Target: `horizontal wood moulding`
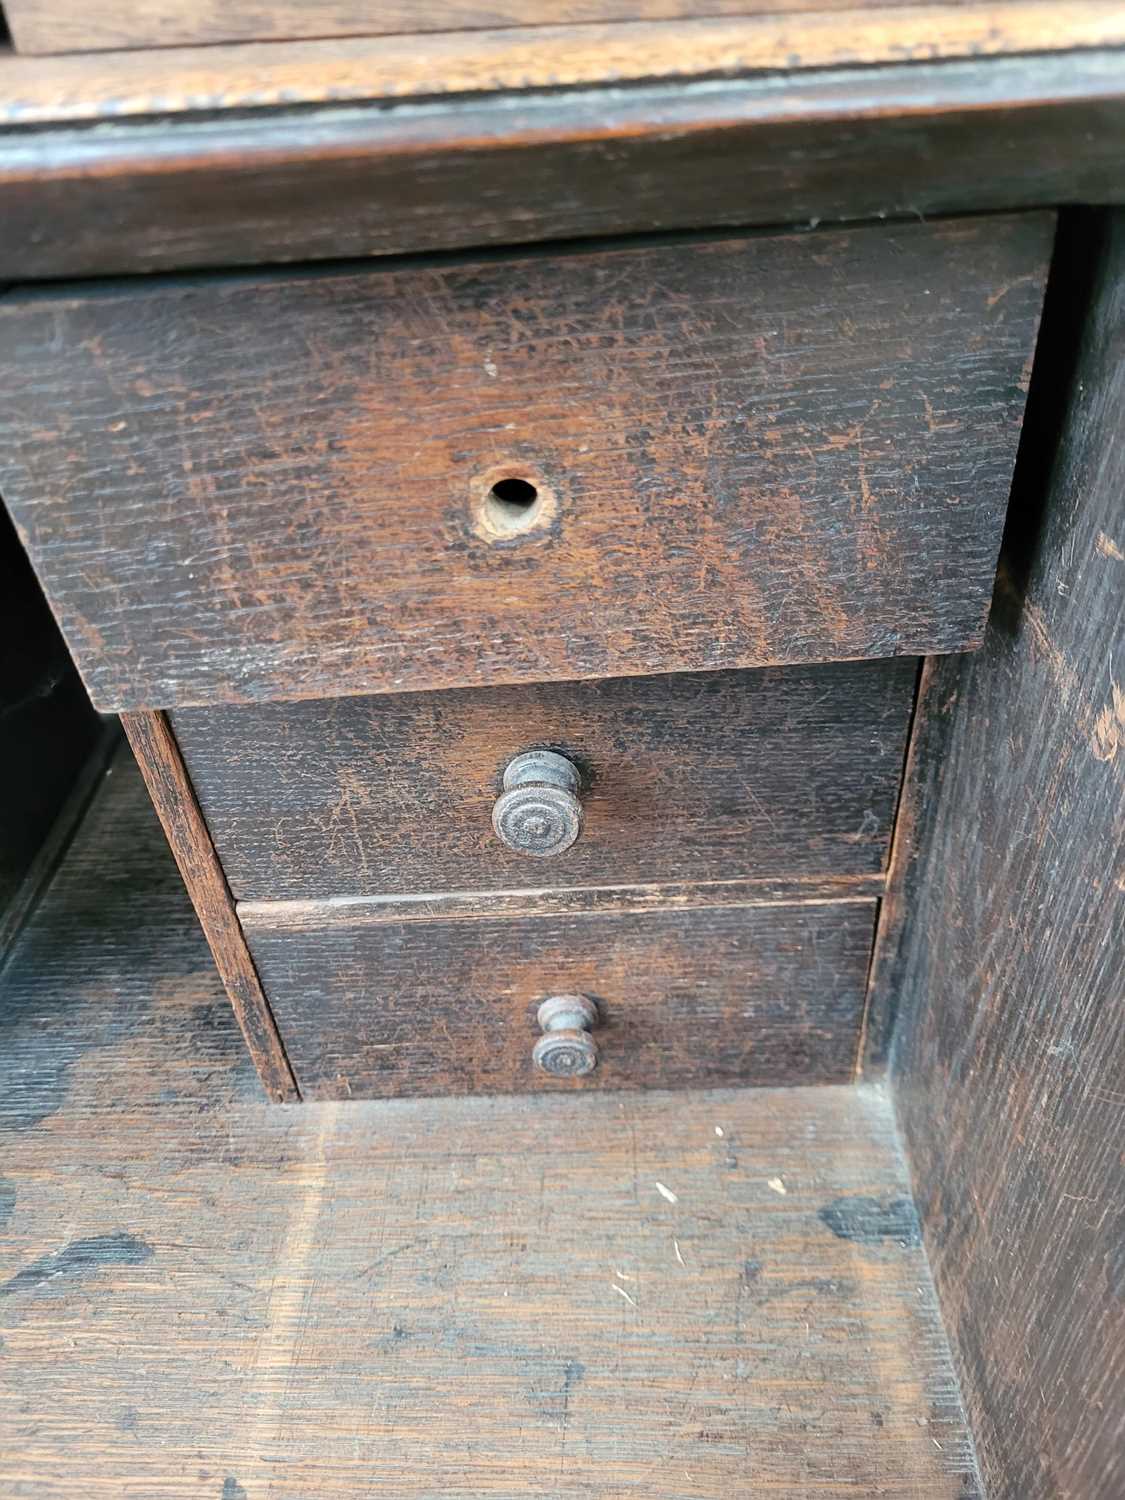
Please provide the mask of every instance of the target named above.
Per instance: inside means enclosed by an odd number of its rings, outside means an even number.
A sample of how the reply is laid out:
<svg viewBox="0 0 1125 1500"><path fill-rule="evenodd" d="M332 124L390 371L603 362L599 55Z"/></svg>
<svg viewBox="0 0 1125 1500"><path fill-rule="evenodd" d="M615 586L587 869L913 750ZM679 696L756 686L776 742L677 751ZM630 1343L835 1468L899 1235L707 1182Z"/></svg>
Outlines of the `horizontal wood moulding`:
<svg viewBox="0 0 1125 1500"><path fill-rule="evenodd" d="M875 875L885 864L913 700L915 661L899 660L741 673L700 674L176 711L171 721L234 895L241 900L818 876ZM510 851L493 832L490 817L507 763L520 751L549 747L569 757L582 776L583 836L561 855L539 859Z"/></svg>
<svg viewBox="0 0 1125 1500"><path fill-rule="evenodd" d="M509 94L472 95L436 103L235 111L232 118L197 116L84 129L14 130L0 139L0 278L19 280L394 254L667 229L933 216L946 213L1123 200L1119 142L1125 130L1125 68L1120 50L766 74L735 79L523 93L516 109Z"/></svg>
<svg viewBox="0 0 1125 1500"><path fill-rule="evenodd" d="M641 1088L839 1082L852 1078L859 1039L875 902L617 913L612 920L579 911L519 919L388 923L326 922L320 929L275 927L267 907L243 913L244 930L304 1098L366 1098L467 1093L518 1093L565 1089ZM532 1062L538 1004L552 994L584 994L598 1005L598 1068L584 1078L562 1081L544 1076Z"/></svg>
<svg viewBox="0 0 1125 1500"><path fill-rule="evenodd" d="M744 14L771 6L708 4L705 18L645 20L614 24L548 25L345 40L329 39L330 28L319 26L315 40L62 56L0 58L0 123L34 125L237 110L517 92L737 76L764 70L798 70L1125 46L1125 18L1118 0L1091 0L1059 6L1054 0L1017 0L996 4L850 6L787 0L784 15ZM5 9L23 53L44 50L31 45L19 0L9 0ZM83 27L92 13L59 0L58 11ZM190 27L201 16L197 7L168 6ZM34 11L45 16L48 9L34 0ZM302 15L312 16L317 7L301 6ZM238 7L222 6L228 21Z"/></svg>
<svg viewBox="0 0 1125 1500"><path fill-rule="evenodd" d="M412 267L57 291L0 302L0 337L19 378L0 391L0 483L97 704L107 709L287 699L949 652L978 643L987 615L1054 220L1038 215ZM523 508L499 497L513 478L535 497Z"/></svg>

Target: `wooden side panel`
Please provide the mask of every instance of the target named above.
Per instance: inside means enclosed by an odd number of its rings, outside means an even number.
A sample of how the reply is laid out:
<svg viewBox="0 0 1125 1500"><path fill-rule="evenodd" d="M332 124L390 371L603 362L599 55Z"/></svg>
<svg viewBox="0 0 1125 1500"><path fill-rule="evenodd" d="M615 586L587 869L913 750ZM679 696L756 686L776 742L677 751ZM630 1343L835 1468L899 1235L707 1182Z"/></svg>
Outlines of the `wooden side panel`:
<svg viewBox="0 0 1125 1500"><path fill-rule="evenodd" d="M104 760L105 734L101 721L92 708L11 523L0 502L0 963L69 827L80 814L80 805L68 809L73 793L81 805L89 788L88 766L96 772Z"/></svg>
<svg viewBox="0 0 1125 1500"><path fill-rule="evenodd" d="M117 707L176 706L901 655L973 646L984 627L1054 220L1029 216L395 270L63 292L0 307L0 335L22 377L0 393L0 451L10 501L98 702ZM530 530L496 538L478 512L495 477L533 480L541 504Z"/></svg>
<svg viewBox="0 0 1125 1500"><path fill-rule="evenodd" d="M213 848L165 716L157 713L124 714L122 721L214 957L247 1044L268 1094L279 1103L299 1098L286 1056L246 944L219 861Z"/></svg>
<svg viewBox="0 0 1125 1500"><path fill-rule="evenodd" d="M912 659L800 669L611 680L592 683L175 711L173 727L233 892L239 900L829 875L868 875L882 871L895 805L916 672ZM493 833L490 818L505 766L516 753L545 746L567 754L582 771L585 826L580 841L561 856L536 860L510 852Z"/></svg>
<svg viewBox="0 0 1125 1500"><path fill-rule="evenodd" d="M1015 526L988 641L979 657L937 664L923 718L921 817L910 868L911 914L887 963L888 983L905 1002L893 1059L898 1103L939 1295L957 1357L988 1494L996 1500L1114 1500L1125 1492L1125 1004L1125 434L1125 218L1116 216L1098 250L1092 302L1083 328L1080 288L1096 235L1081 220L1068 240L1049 311L1047 353L1065 367L1065 335L1083 329L1055 464L1042 441L1030 445L1014 501ZM1034 518L1049 474L1046 516L1037 534Z"/></svg>
<svg viewBox="0 0 1125 1500"><path fill-rule="evenodd" d="M294 913L266 906L243 910L246 934L304 1096L312 1098L369 1098L419 1094L500 1093L847 1081L853 1069L873 925L872 901L617 914L608 919L576 911L551 916L394 921L363 907L322 905ZM532 1066L538 1003L553 994L585 994L599 1005L599 1067L585 1078L558 1083Z"/></svg>

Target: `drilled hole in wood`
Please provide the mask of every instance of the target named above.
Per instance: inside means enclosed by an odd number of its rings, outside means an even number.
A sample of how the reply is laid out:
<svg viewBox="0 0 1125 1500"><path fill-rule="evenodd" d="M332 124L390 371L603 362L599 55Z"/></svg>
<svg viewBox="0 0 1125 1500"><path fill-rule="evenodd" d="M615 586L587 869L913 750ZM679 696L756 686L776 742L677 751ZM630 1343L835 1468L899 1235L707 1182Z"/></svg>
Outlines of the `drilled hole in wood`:
<svg viewBox="0 0 1125 1500"><path fill-rule="evenodd" d="M476 481L476 517L480 533L495 539L505 539L536 528L549 520L555 508L550 492L538 479L505 471L494 471Z"/></svg>
<svg viewBox="0 0 1125 1500"><path fill-rule="evenodd" d="M490 489L490 498L514 513L523 515L539 496L535 485L526 480L513 477L499 480Z"/></svg>
<svg viewBox="0 0 1125 1500"><path fill-rule="evenodd" d="M538 488L529 481L516 477L498 479L491 487L485 499L485 519L490 528L499 535L513 534L524 530L535 523L539 498Z"/></svg>

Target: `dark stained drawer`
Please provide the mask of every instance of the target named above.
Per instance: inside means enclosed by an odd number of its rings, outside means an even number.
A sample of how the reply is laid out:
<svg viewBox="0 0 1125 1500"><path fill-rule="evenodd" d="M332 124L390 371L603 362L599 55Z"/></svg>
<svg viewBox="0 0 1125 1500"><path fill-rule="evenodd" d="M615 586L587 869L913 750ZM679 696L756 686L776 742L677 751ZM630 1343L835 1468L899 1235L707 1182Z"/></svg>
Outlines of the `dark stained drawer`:
<svg viewBox="0 0 1125 1500"><path fill-rule="evenodd" d="M233 892L240 899L296 898L814 875L862 876L883 870L894 812L917 667L911 658L890 661L279 704L176 710L171 721ZM568 850L543 859L509 851L493 831L491 816L506 764L522 751L546 747L565 754L582 772L583 835Z"/></svg>
<svg viewBox="0 0 1125 1500"><path fill-rule="evenodd" d="M575 911L551 915L407 920L391 917L377 903L262 905L241 910L248 941L305 1098L368 1098L451 1093L511 1093L571 1087L620 1088L844 1082L853 1076L876 905L868 900L604 914ZM562 993L586 996L596 1005L597 1066L584 1077L560 1080L543 1073L533 1062L539 1004Z"/></svg>
<svg viewBox="0 0 1125 1500"><path fill-rule="evenodd" d="M487 685L954 651L977 644L986 618L1054 219L1038 214L507 259L55 291L0 305L0 336L13 377L0 392L0 482L98 705L118 709Z"/></svg>

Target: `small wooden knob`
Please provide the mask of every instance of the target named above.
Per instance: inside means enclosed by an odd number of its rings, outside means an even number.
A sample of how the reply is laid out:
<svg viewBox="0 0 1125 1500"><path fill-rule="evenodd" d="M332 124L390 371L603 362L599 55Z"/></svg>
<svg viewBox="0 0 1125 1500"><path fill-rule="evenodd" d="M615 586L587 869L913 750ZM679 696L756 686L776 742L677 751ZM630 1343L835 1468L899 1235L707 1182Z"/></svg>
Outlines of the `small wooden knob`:
<svg viewBox="0 0 1125 1500"><path fill-rule="evenodd" d="M534 750L515 757L506 768L503 780L504 790L494 806L492 817L493 828L501 842L515 852L536 857L547 857L560 854L573 845L581 833L583 821L582 807L577 794L581 780L578 770L566 757L548 750Z"/></svg>
<svg viewBox="0 0 1125 1500"><path fill-rule="evenodd" d="M581 1076L590 1073L597 1066L598 1050L588 1030L597 1024L598 1013L595 1005L586 996L551 996L538 1007L537 1018L543 1034L534 1045L532 1056L536 1066L553 1077L564 1078Z"/></svg>

